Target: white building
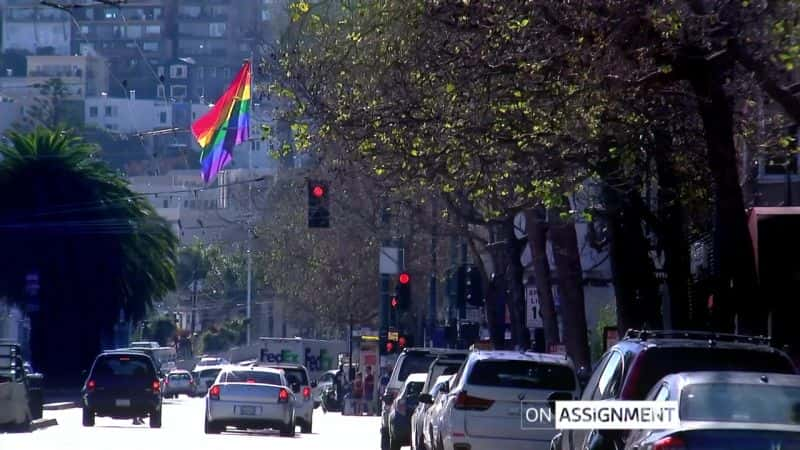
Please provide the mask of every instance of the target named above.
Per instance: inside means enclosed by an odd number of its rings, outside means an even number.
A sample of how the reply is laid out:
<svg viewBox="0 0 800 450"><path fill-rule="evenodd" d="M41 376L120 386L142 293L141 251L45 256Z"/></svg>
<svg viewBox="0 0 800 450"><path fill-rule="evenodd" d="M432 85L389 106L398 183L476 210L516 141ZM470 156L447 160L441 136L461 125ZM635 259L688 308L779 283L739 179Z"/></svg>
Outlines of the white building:
<svg viewBox="0 0 800 450"><path fill-rule="evenodd" d="M171 128L173 123L173 107L168 101L136 99L134 91L129 98L120 98L103 95L96 97L86 97L85 102L85 122L87 126L93 126L121 133L136 133Z"/></svg>
<svg viewBox="0 0 800 450"><path fill-rule="evenodd" d="M57 55L70 55L72 23L69 13L54 8L40 5L39 1L29 0L6 0L0 3L2 10L2 35L0 39L3 51L12 50L26 51L32 54L47 50Z"/></svg>

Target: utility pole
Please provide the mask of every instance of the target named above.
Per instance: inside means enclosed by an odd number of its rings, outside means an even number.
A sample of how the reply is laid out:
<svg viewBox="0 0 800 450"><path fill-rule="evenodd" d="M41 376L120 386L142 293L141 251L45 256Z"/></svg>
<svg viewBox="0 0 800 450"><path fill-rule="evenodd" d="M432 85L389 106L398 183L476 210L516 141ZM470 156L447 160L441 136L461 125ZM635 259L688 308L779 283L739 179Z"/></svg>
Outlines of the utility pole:
<svg viewBox="0 0 800 450"><path fill-rule="evenodd" d="M252 224L253 208L252 185L252 181L248 183L248 200L247 253L247 297L246 301L247 305L246 309L247 327L246 344L250 345L251 341L252 323L252 241L253 235ZM253 166L252 156L253 152L253 144L250 140L250 147L248 150L248 178L251 177ZM251 95L256 94L253 88L255 85L252 75L252 64L255 60L253 52L251 52ZM250 133L248 129L248 142Z"/></svg>

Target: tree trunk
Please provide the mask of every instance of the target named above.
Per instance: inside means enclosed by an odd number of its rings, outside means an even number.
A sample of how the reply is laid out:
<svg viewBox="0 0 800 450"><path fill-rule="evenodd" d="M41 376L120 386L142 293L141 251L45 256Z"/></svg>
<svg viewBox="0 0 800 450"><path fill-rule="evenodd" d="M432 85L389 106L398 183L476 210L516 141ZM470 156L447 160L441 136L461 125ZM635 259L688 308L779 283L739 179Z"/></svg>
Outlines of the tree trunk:
<svg viewBox="0 0 800 450"><path fill-rule="evenodd" d="M518 349L525 350L530 348L530 334L526 322L526 302L524 294L524 285L523 281L524 271L521 261L522 250L525 244L515 236L514 216L511 216L504 221L503 225L506 244L505 247L508 254L506 276L512 332L513 345Z"/></svg>
<svg viewBox="0 0 800 450"><path fill-rule="evenodd" d="M586 316L581 263L576 231L574 222L559 222L550 226L550 234L560 289L563 297L562 311L565 327L564 334L567 352L577 367L591 367Z"/></svg>
<svg viewBox="0 0 800 450"><path fill-rule="evenodd" d="M696 328L690 323L689 306L689 297L690 261L688 240L686 234L685 216L679 193L679 181L672 162L669 158L672 149L671 136L666 133L657 133L656 138L656 150L655 157L658 185L659 218L661 225L659 232L660 248L664 253L665 269L667 276L667 287L669 299L668 305L669 324L664 324L673 329L687 329Z"/></svg>
<svg viewBox="0 0 800 450"><path fill-rule="evenodd" d="M544 208L538 208L525 211L528 242L533 261L534 277L535 286L538 294L540 310L543 322L546 349L552 345L560 343L557 315L552 292L550 266L546 252L547 234L547 227Z"/></svg>
<svg viewBox="0 0 800 450"><path fill-rule="evenodd" d="M734 124L732 99L725 89L726 79L732 74L733 64L722 57L710 62L691 54L687 59L687 74L698 100L698 108L703 121L708 155L708 161L713 183L714 205L714 251L717 264L717 284L714 290L714 308L711 326L718 331L733 331L735 327L735 318L738 314L739 331L747 333L762 333L766 331L766 316L763 311L759 311L754 301L757 288L754 253L747 223L742 192L739 183L738 166L734 141Z"/></svg>

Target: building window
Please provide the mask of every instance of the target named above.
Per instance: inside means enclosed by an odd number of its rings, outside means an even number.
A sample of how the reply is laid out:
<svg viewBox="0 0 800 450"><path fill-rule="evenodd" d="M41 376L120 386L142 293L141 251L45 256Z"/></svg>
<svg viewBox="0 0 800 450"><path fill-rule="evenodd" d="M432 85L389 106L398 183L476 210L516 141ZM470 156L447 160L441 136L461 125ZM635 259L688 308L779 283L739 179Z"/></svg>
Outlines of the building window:
<svg viewBox="0 0 800 450"><path fill-rule="evenodd" d="M185 79L187 74L186 73L186 66L182 65L174 65L170 66L170 77L172 78L181 79Z"/></svg>
<svg viewBox="0 0 800 450"><path fill-rule="evenodd" d="M111 8L107 8L106 10L105 8L105 19L116 19L117 17L117 13L116 9Z"/></svg>
<svg viewBox="0 0 800 450"><path fill-rule="evenodd" d="M231 77L231 70L229 67L225 67L223 70L223 76L226 80L227 79Z"/></svg>
<svg viewBox="0 0 800 450"><path fill-rule="evenodd" d="M165 70L164 66L158 66L157 70L157 74L160 78L161 77L165 75Z"/></svg>
<svg viewBox="0 0 800 450"><path fill-rule="evenodd" d="M188 200L184 200L183 204L184 208L188 208L188 204L189 204Z"/></svg>
<svg viewBox="0 0 800 450"><path fill-rule="evenodd" d="M164 201L163 199L163 208L168 208L169 206L169 202L166 198Z"/></svg>
<svg viewBox="0 0 800 450"><path fill-rule="evenodd" d="M164 111L163 111L159 113L160 123L165 124L167 123L167 113Z"/></svg>
<svg viewBox="0 0 800 450"><path fill-rule="evenodd" d="M208 67L209 75L211 77L216 79L217 73L216 67Z"/></svg>
<svg viewBox="0 0 800 450"><path fill-rule="evenodd" d="M115 114L114 107L112 106L105 106L104 111L105 118L106 117L113 117Z"/></svg>
<svg viewBox="0 0 800 450"><path fill-rule="evenodd" d="M161 33L161 26L159 25L147 25L145 28L145 33L149 35L153 35L154 34L156 35Z"/></svg>
<svg viewBox="0 0 800 450"><path fill-rule="evenodd" d="M197 87L196 90L196 96L199 98L203 98L205 95L204 88L202 87Z"/></svg>
<svg viewBox="0 0 800 450"><path fill-rule="evenodd" d="M81 34L86 35L90 34L89 33L89 26L87 25L81 25Z"/></svg>
<svg viewBox="0 0 800 450"><path fill-rule="evenodd" d="M165 98L165 86L162 84L161 84L157 86L157 97L161 99Z"/></svg>
<svg viewBox="0 0 800 450"><path fill-rule="evenodd" d="M89 116L92 117L97 117L98 115L98 107L96 106L91 106L89 109Z"/></svg>
<svg viewBox="0 0 800 450"><path fill-rule="evenodd" d="M226 30L226 23L209 23L209 36L214 37L224 37Z"/></svg>
<svg viewBox="0 0 800 450"><path fill-rule="evenodd" d="M159 51L159 42L155 41L145 41L142 46L143 50L146 51L151 52L155 52Z"/></svg>
<svg viewBox="0 0 800 450"><path fill-rule="evenodd" d="M185 98L187 94L187 89L185 85L172 85L174 86L170 86L170 96L173 98Z"/></svg>
<svg viewBox="0 0 800 450"><path fill-rule="evenodd" d="M131 39L137 39L141 38L143 33L141 32L143 31L141 26L136 25L134 26L128 26L126 32L126 36Z"/></svg>

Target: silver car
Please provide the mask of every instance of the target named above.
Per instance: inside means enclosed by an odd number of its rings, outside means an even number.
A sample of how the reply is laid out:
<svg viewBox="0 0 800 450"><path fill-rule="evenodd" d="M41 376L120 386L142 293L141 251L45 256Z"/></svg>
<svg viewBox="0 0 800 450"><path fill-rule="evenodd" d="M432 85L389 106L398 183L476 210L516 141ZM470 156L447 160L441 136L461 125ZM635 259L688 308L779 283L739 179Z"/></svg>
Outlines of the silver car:
<svg viewBox="0 0 800 450"><path fill-rule="evenodd" d="M165 398L175 398L180 394L191 396L195 394L195 386L194 381L190 373L185 370L173 370L163 379L162 393Z"/></svg>
<svg viewBox="0 0 800 450"><path fill-rule="evenodd" d="M270 428L279 430L282 436L295 436L295 422L294 395L289 387L282 371L274 369L255 367L247 368L233 366L222 369L205 398L205 434L217 434L223 432L228 425L243 429L261 429Z"/></svg>

